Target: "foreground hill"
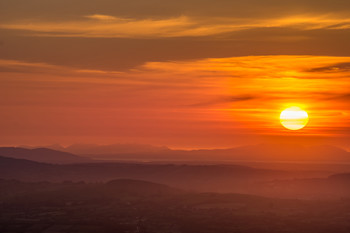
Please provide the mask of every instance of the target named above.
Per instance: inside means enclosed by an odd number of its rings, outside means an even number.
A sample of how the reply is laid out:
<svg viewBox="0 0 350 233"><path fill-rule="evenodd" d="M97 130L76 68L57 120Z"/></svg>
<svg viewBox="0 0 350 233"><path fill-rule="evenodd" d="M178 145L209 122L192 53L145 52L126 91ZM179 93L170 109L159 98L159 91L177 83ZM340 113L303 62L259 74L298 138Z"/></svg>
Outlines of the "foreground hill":
<svg viewBox="0 0 350 233"><path fill-rule="evenodd" d="M271 198L240 194L228 194L187 192L172 188L165 185L136 180L115 180L108 183L76 183L72 182L56 183L41 182L37 183L27 183L16 181L0 180L0 232L4 233L21 232L28 232L63 233L70 232L93 233L97 232L106 233L116 232L121 233L141 232L156 233L201 233L226 233L239 232L243 233L290 232L307 233L311 231L315 233L325 233L329 232L348 233L350 225L349 220L350 203L349 199L324 201Z"/></svg>
<svg viewBox="0 0 350 233"><path fill-rule="evenodd" d="M46 163L59 164L81 163L90 161L89 159L69 153L45 148L40 148L30 149L15 147L0 147L0 156L18 159L23 159Z"/></svg>
<svg viewBox="0 0 350 233"><path fill-rule="evenodd" d="M31 201L41 202L45 201L53 203L64 203L67 201L75 201L77 202L87 200L107 200L119 198L127 196L137 196L172 195L176 195L185 193L185 191L162 184L142 180L122 179L117 179L102 183L71 182L67 181L61 183L41 182L25 182L14 180L10 180L0 179L0 201L16 199L25 196L27 199L29 196Z"/></svg>

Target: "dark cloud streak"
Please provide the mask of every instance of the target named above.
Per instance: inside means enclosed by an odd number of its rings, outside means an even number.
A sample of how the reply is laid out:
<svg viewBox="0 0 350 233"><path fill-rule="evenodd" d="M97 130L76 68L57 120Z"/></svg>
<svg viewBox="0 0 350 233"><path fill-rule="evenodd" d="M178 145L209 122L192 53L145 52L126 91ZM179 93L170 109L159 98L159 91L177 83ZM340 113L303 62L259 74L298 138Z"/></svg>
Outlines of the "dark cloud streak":
<svg viewBox="0 0 350 233"><path fill-rule="evenodd" d="M329 66L319 67L308 70L306 71L309 72L326 72L330 73L337 72L349 72L350 70L350 63L339 63Z"/></svg>
<svg viewBox="0 0 350 233"><path fill-rule="evenodd" d="M217 98L213 100L199 103L194 103L196 104L189 105L189 107L203 107L214 106L219 104L232 103L236 102L247 101L256 99L260 98L259 96L247 95L238 95L236 96L225 96Z"/></svg>

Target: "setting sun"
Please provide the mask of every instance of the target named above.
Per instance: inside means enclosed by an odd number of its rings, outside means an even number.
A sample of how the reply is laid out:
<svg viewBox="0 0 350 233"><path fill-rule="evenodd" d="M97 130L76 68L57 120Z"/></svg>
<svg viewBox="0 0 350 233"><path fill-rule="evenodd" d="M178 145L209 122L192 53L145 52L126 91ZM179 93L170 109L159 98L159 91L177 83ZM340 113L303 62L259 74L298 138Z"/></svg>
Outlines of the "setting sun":
<svg viewBox="0 0 350 233"><path fill-rule="evenodd" d="M298 130L304 128L308 122L309 118L307 112L298 107L294 106L292 107L290 107L281 112L280 117L280 121L282 125L286 128L290 130Z"/></svg>

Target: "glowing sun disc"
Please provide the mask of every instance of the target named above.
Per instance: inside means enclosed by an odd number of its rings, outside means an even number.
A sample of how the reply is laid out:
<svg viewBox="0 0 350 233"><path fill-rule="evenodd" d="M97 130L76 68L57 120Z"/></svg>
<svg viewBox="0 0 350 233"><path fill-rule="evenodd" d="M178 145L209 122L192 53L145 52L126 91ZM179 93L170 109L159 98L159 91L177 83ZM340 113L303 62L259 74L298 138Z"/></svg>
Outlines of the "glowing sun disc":
<svg viewBox="0 0 350 233"><path fill-rule="evenodd" d="M304 128L307 124L309 120L309 118L307 112L298 107L292 106L294 107L290 107L282 111L280 115L280 121L282 125L286 128L290 130L298 130Z"/></svg>

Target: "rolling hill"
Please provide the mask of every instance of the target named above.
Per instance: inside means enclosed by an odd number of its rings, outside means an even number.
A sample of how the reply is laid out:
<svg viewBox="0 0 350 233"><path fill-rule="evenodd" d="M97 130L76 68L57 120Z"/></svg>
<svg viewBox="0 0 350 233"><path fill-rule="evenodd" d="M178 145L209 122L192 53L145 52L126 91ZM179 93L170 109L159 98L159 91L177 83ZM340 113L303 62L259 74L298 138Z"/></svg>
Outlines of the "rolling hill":
<svg viewBox="0 0 350 233"><path fill-rule="evenodd" d="M24 159L39 162L55 164L61 164L80 163L89 162L90 159L79 156L66 152L58 151L46 148L39 148L29 149L17 147L0 147L0 156L18 159Z"/></svg>
<svg viewBox="0 0 350 233"><path fill-rule="evenodd" d="M131 163L96 163L74 164L48 164L19 159L0 157L0 179L16 179L26 181L51 181L55 182L70 181L104 182L116 179L134 179L165 184L184 189L206 191L229 192L249 192L257 182L266 182L278 179L304 178L313 175L303 172L289 172L277 170L261 169L237 165L199 165L153 164Z"/></svg>

